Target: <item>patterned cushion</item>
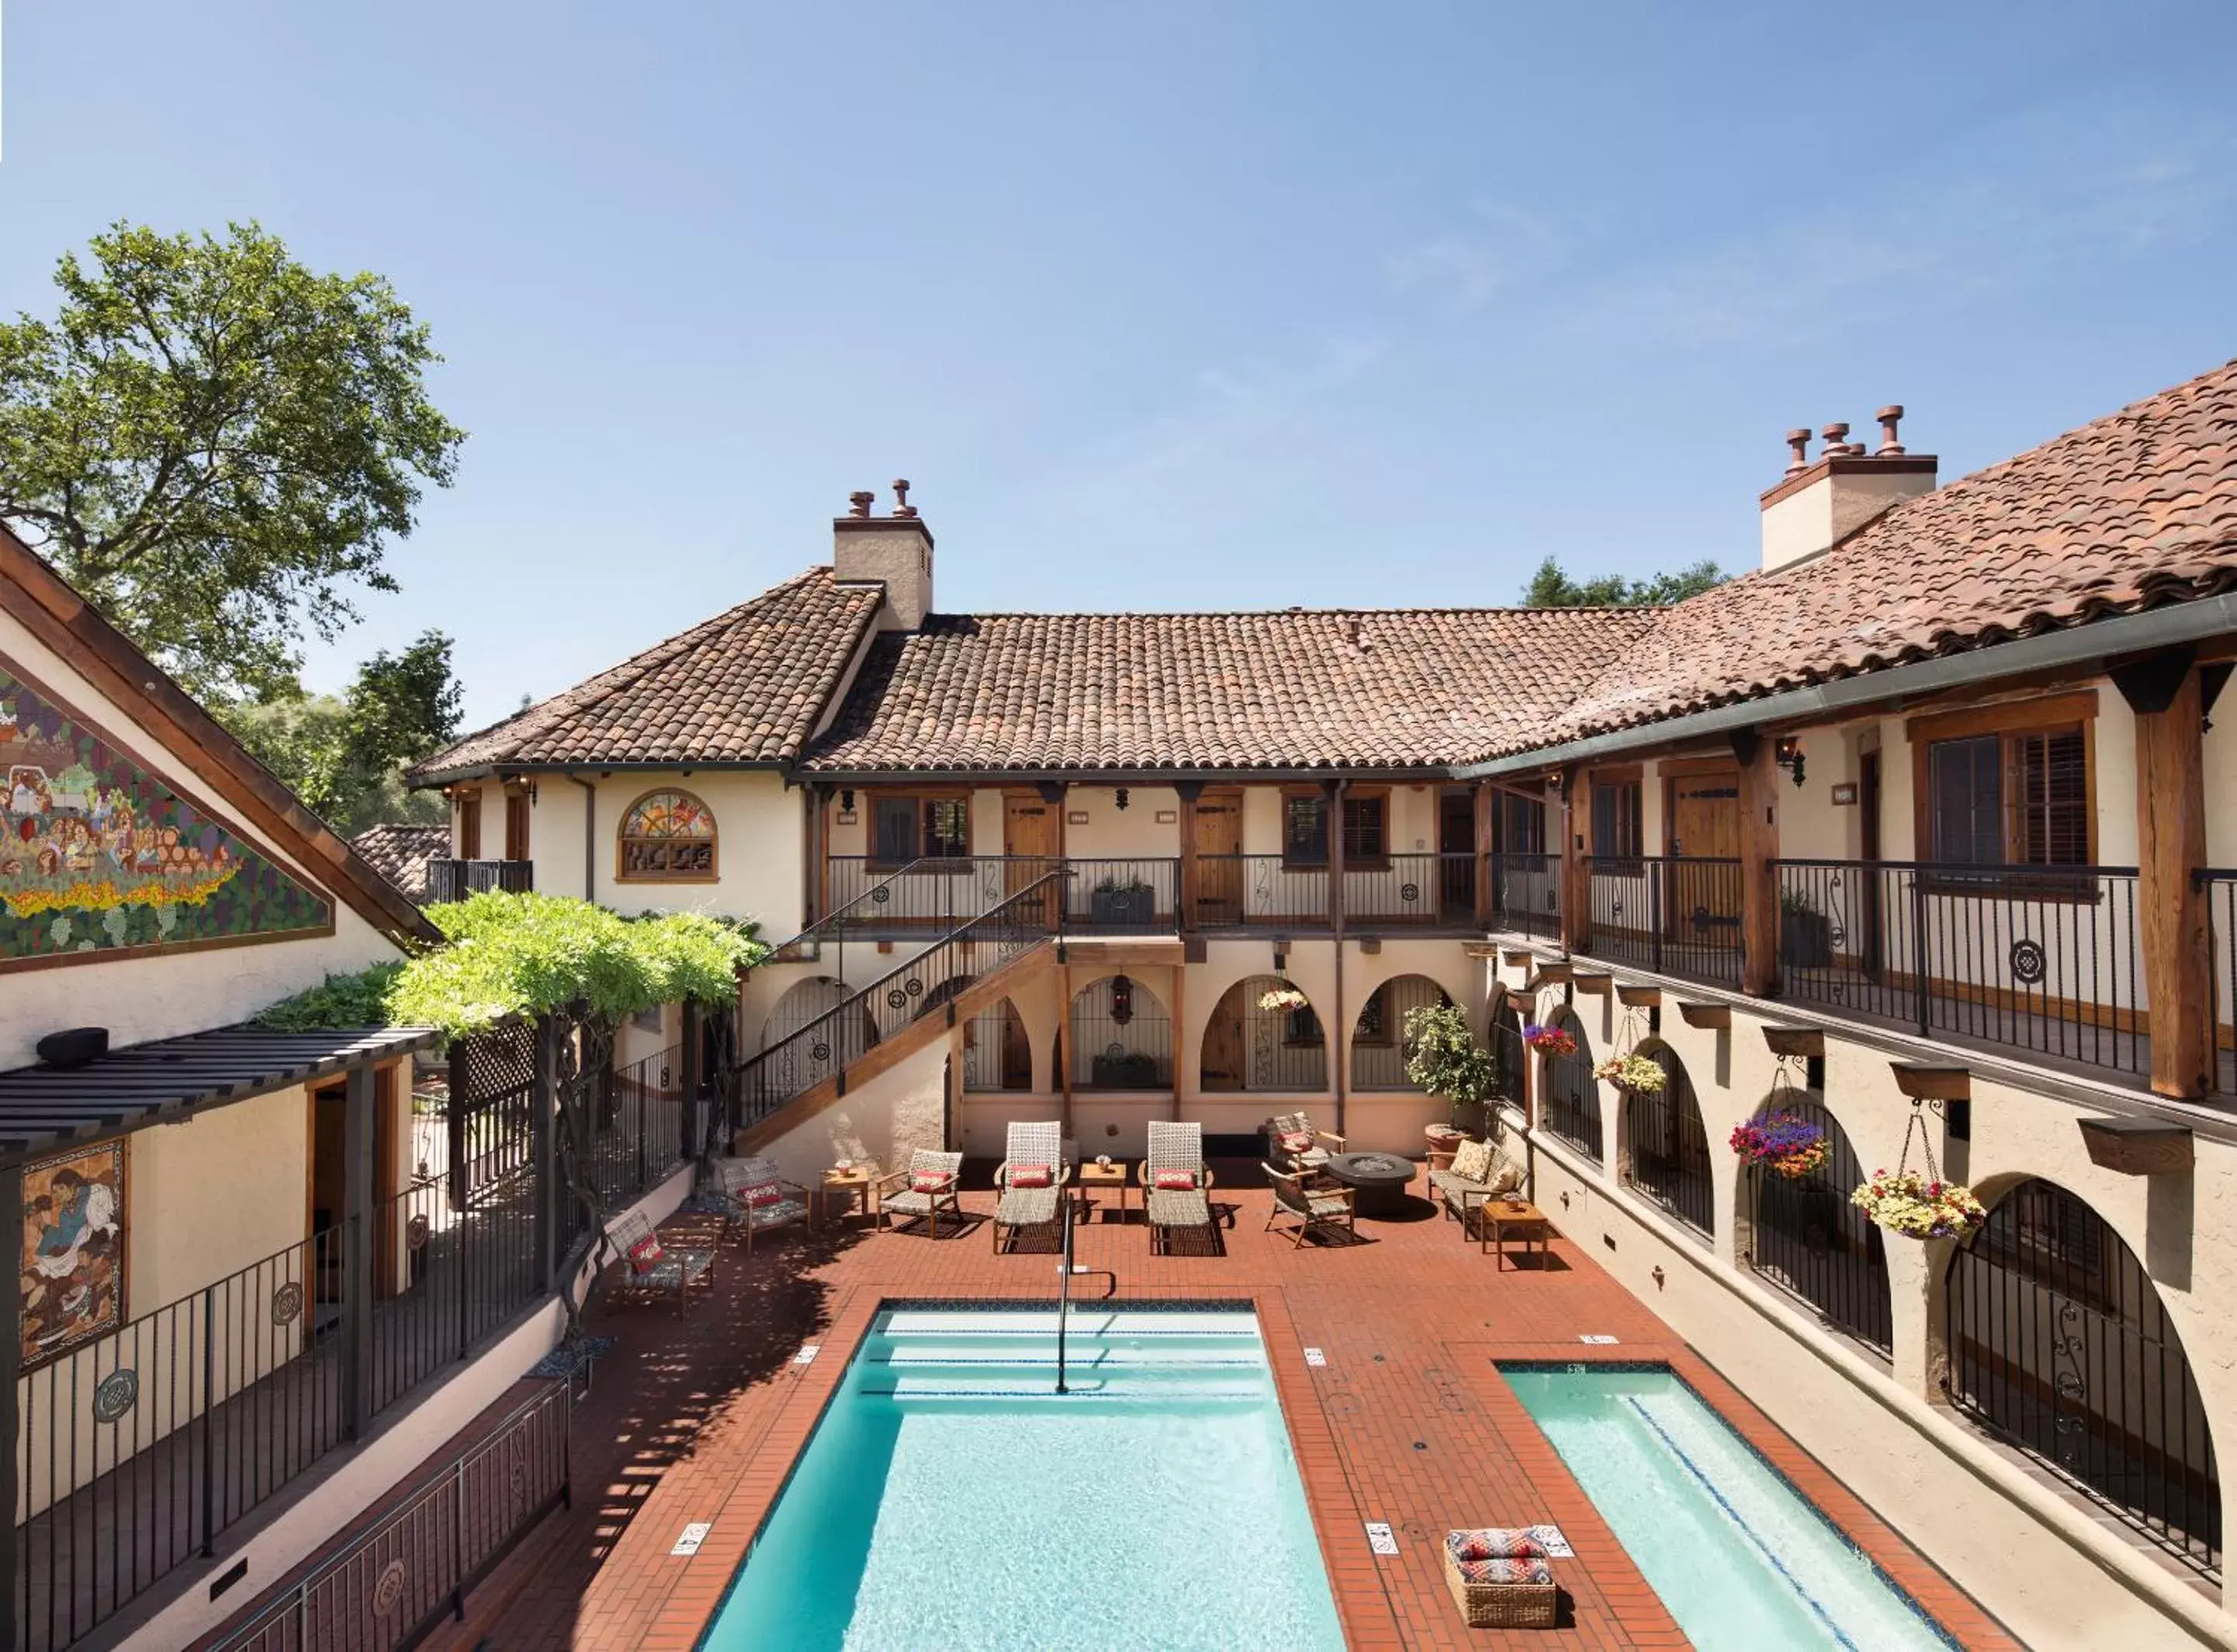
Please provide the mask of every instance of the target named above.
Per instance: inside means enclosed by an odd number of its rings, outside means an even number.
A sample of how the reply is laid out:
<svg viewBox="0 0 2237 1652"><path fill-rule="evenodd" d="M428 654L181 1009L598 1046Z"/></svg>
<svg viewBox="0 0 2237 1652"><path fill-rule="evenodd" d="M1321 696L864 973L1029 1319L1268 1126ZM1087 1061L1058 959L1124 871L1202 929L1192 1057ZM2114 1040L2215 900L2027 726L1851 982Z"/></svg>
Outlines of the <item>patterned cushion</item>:
<svg viewBox="0 0 2237 1652"><path fill-rule="evenodd" d="M942 1193L947 1190L954 1180L952 1174L944 1172L916 1171L911 1173L909 1187L912 1192L928 1194Z"/></svg>
<svg viewBox="0 0 2237 1652"><path fill-rule="evenodd" d="M1306 1131L1297 1131L1283 1133L1278 1140L1278 1144L1284 1151L1294 1153L1305 1152L1312 1147L1314 1140L1312 1133Z"/></svg>
<svg viewBox="0 0 2237 1652"><path fill-rule="evenodd" d="M1166 1169L1155 1173L1152 1183L1154 1188L1162 1191L1191 1191L1198 1186L1195 1173L1184 1170Z"/></svg>
<svg viewBox="0 0 2237 1652"><path fill-rule="evenodd" d="M1470 1561L1456 1561L1456 1568L1464 1582L1474 1584L1527 1584L1550 1585L1555 1581L1548 1561L1541 1556L1521 1558L1495 1557Z"/></svg>
<svg viewBox="0 0 2237 1652"><path fill-rule="evenodd" d="M1501 1161L1489 1181L1494 1193L1506 1193L1520 1188L1522 1180L1521 1171L1513 1164Z"/></svg>
<svg viewBox="0 0 2237 1652"><path fill-rule="evenodd" d="M1013 1165L1008 1173L1007 1184L1010 1187L1021 1189L1049 1187L1053 1183L1053 1167L1046 1164Z"/></svg>
<svg viewBox="0 0 2237 1652"><path fill-rule="evenodd" d="M1448 1532L1447 1542L1456 1561L1469 1562L1496 1558L1543 1557L1548 1553L1545 1546L1526 1529L1491 1528Z"/></svg>
<svg viewBox="0 0 2237 1652"><path fill-rule="evenodd" d="M659 1265L665 1254L657 1235L648 1235L629 1248L628 1256L632 1271L640 1274L650 1273Z"/></svg>
<svg viewBox="0 0 2237 1652"><path fill-rule="evenodd" d="M742 1200L749 1207L766 1207L782 1203L785 1198L783 1189L778 1184L771 1182L747 1189L742 1195Z"/></svg>
<svg viewBox="0 0 2237 1652"><path fill-rule="evenodd" d="M1468 1180L1480 1182L1488 1181L1492 1159L1492 1147L1488 1141L1464 1141L1456 1151L1450 1167L1454 1174Z"/></svg>

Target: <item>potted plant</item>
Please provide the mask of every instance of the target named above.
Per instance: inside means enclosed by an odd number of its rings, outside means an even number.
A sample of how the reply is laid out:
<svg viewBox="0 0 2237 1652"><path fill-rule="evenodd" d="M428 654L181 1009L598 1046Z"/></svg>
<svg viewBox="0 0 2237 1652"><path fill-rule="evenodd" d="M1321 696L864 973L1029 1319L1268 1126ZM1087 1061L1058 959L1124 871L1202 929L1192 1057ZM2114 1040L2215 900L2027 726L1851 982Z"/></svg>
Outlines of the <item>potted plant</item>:
<svg viewBox="0 0 2237 1652"><path fill-rule="evenodd" d="M1765 1166L1786 1180L1800 1180L1822 1168L1829 1154L1825 1130L1816 1123L1788 1113L1779 1113L1736 1126L1728 1140L1732 1150L1749 1164Z"/></svg>
<svg viewBox="0 0 2237 1652"><path fill-rule="evenodd" d="M1406 1073L1409 1080L1429 1094L1446 1100L1453 1129L1464 1131L1463 1112L1476 1124L1481 1121L1482 1104L1500 1093L1501 1076L1495 1059L1474 1039L1464 1011L1452 1003L1419 1006L1407 1012L1402 1028L1406 1044Z"/></svg>
<svg viewBox="0 0 2237 1652"><path fill-rule="evenodd" d="M1595 1079L1611 1083L1618 1089L1630 1094L1658 1094L1666 1086L1667 1075L1664 1068L1650 1058L1633 1053L1600 1061L1594 1067Z"/></svg>
<svg viewBox="0 0 2237 1652"><path fill-rule="evenodd" d="M1259 1008L1263 1011L1286 1014L1307 1008L1309 1001L1301 990L1284 981L1262 994L1257 1001Z"/></svg>
<svg viewBox="0 0 2237 1652"><path fill-rule="evenodd" d="M1880 1226L1902 1236L1917 1239L1965 1239L1986 1222L1987 1213L1968 1187L1917 1172L1878 1170L1851 1194L1851 1202Z"/></svg>
<svg viewBox="0 0 2237 1652"><path fill-rule="evenodd" d="M1150 884L1131 876L1122 880L1117 874L1106 874L1092 890L1092 915L1098 925L1142 928L1152 927L1155 920L1155 892Z"/></svg>
<svg viewBox="0 0 2237 1652"><path fill-rule="evenodd" d="M1782 965L1802 969L1830 968L1834 961L1831 921L1799 889L1782 889L1779 895L1779 955Z"/></svg>

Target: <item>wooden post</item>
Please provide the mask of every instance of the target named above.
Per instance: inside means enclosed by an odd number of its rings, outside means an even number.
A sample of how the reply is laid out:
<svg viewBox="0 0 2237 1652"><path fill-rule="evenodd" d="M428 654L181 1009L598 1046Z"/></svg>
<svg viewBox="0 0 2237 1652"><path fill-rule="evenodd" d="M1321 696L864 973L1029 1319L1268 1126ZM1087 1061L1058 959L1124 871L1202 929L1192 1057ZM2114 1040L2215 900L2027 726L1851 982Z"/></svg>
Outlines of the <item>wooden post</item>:
<svg viewBox="0 0 2237 1652"><path fill-rule="evenodd" d="M19 1643L15 1602L23 1558L20 1534L12 1511L19 1506L22 1465L18 1450L19 1383L23 1336L22 1263L21 1248L24 1229L22 1169L17 1166L0 1173L0 1231L15 1235L19 1254L0 1288L7 1305L0 1320L12 1327L0 1352L0 1461L4 1461L4 1472L0 1472L0 1493L4 1493L10 1514L0 1525L0 1599L7 1603L3 1624L0 1624L0 1652L16 1652ZM49 1431L56 1428L57 1419L50 1411L44 1420ZM28 1443L36 1455L36 1441Z"/></svg>
<svg viewBox="0 0 2237 1652"><path fill-rule="evenodd" d="M1072 1088L1071 1046L1072 1041L1071 1013L1072 1006L1069 962L1058 965L1059 998L1054 1057L1057 1067L1056 1075L1062 1094L1063 1136L1076 1140Z"/></svg>
<svg viewBox="0 0 2237 1652"><path fill-rule="evenodd" d="M1197 858L1197 810L1204 784L1200 781L1177 781L1175 788L1179 799L1180 852L1178 926L1183 933L1194 933L1198 924L1198 872Z"/></svg>
<svg viewBox="0 0 2237 1652"><path fill-rule="evenodd" d="M1494 924L1495 907L1492 879L1494 843L1495 796L1490 780L1479 781L1473 796L1474 808L1475 922L1477 928L1488 931Z"/></svg>
<svg viewBox="0 0 2237 1652"><path fill-rule="evenodd" d="M1561 869L1559 902L1560 937L1564 952L1582 951L1589 943L1590 882L1582 825L1589 819L1588 806L1580 809L1578 795L1584 784L1584 771L1573 767L1561 774L1559 816Z"/></svg>
<svg viewBox="0 0 2237 1652"><path fill-rule="evenodd" d="M2197 1099L2207 1094L2215 1067L2211 949L2207 893L2193 877L2207 862L2202 752L2202 689L2192 651L2183 649L2114 668L2110 675L2135 715L2139 872L2136 903L2150 1029L2150 1081L2154 1093L2174 1099Z"/></svg>
<svg viewBox="0 0 2237 1652"><path fill-rule="evenodd" d="M1347 1130L1349 1041L1344 996L1345 922L1343 816L1348 783L1340 780L1333 783L1328 826L1329 904L1332 931L1334 979L1334 1024L1323 1033L1330 1054L1336 1133L1343 1136ZM1386 838L1389 822L1385 823Z"/></svg>
<svg viewBox="0 0 2237 1652"><path fill-rule="evenodd" d="M1169 980L1169 1011L1171 1032L1171 1082L1173 1099L1171 1118L1177 1122L1182 1118L1181 1106L1184 1091L1185 1029L1185 980L1190 968L1184 961L1171 966Z"/></svg>
<svg viewBox="0 0 2237 1652"><path fill-rule="evenodd" d="M369 1429L373 1411L372 1319L374 1247L381 1239L375 1198L374 1117L378 1103L377 1072L370 1064L351 1068L346 1078L343 1126L345 1231L342 1334L342 1419L347 1438L364 1439Z"/></svg>
<svg viewBox="0 0 2237 1652"><path fill-rule="evenodd" d="M1751 995L1771 996L1778 991L1776 861L1778 855L1777 741L1757 730L1736 730L1729 737L1739 764L1739 812L1741 980L1742 990Z"/></svg>

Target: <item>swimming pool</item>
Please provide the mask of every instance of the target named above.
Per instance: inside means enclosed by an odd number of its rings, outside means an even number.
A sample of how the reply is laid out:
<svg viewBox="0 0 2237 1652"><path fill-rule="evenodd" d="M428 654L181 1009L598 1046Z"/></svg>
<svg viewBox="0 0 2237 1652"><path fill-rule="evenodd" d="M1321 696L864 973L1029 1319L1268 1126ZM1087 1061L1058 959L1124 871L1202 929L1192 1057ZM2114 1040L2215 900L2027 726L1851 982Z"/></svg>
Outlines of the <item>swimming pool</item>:
<svg viewBox="0 0 2237 1652"><path fill-rule="evenodd" d="M706 1649L1144 1648L1343 1647L1342 1635L1256 1320L1250 1310L1143 1306L1072 1312L1068 1341L1071 1394L1055 1396L1054 1314L1046 1310L893 1306L879 1312L702 1644Z"/></svg>
<svg viewBox="0 0 2237 1652"><path fill-rule="evenodd" d="M1937 1652L1955 1644L1670 1370L1508 1367L1503 1373L1652 1587L1700 1652L1757 1652L1765 1648L1849 1648L1862 1652Z"/></svg>

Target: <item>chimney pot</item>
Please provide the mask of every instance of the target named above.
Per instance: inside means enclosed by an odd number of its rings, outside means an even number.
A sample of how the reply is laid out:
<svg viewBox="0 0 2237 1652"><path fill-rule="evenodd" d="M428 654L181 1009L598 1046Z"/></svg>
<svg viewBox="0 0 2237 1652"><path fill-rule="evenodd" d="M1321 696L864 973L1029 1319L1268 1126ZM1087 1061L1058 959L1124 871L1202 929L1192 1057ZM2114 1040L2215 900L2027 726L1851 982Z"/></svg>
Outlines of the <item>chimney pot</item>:
<svg viewBox="0 0 2237 1652"><path fill-rule="evenodd" d="M1808 468L1807 447L1811 439L1811 432L1806 427L1792 429L1786 434L1785 439L1791 448L1792 457L1785 472L1789 475L1798 474Z"/></svg>
<svg viewBox="0 0 2237 1652"><path fill-rule="evenodd" d="M1821 433L1825 443L1825 454L1828 457L1847 456L1862 452L1861 446L1852 446L1846 441L1851 426L1845 422L1834 422L1823 426Z"/></svg>
<svg viewBox="0 0 2237 1652"><path fill-rule="evenodd" d="M1881 441L1877 452L1879 457L1902 456L1906 451L1898 440L1897 426L1905 411L1900 404L1892 404L1880 408L1876 415L1881 427Z"/></svg>
<svg viewBox="0 0 2237 1652"><path fill-rule="evenodd" d="M917 509L907 503L907 494L911 483L906 479L895 479L892 484L896 498L896 504L893 514L897 519L913 519L918 515Z"/></svg>
<svg viewBox="0 0 2237 1652"><path fill-rule="evenodd" d="M850 508L848 514L855 518L868 518L871 512L871 506L874 500L874 493L867 490L860 490L849 493Z"/></svg>

